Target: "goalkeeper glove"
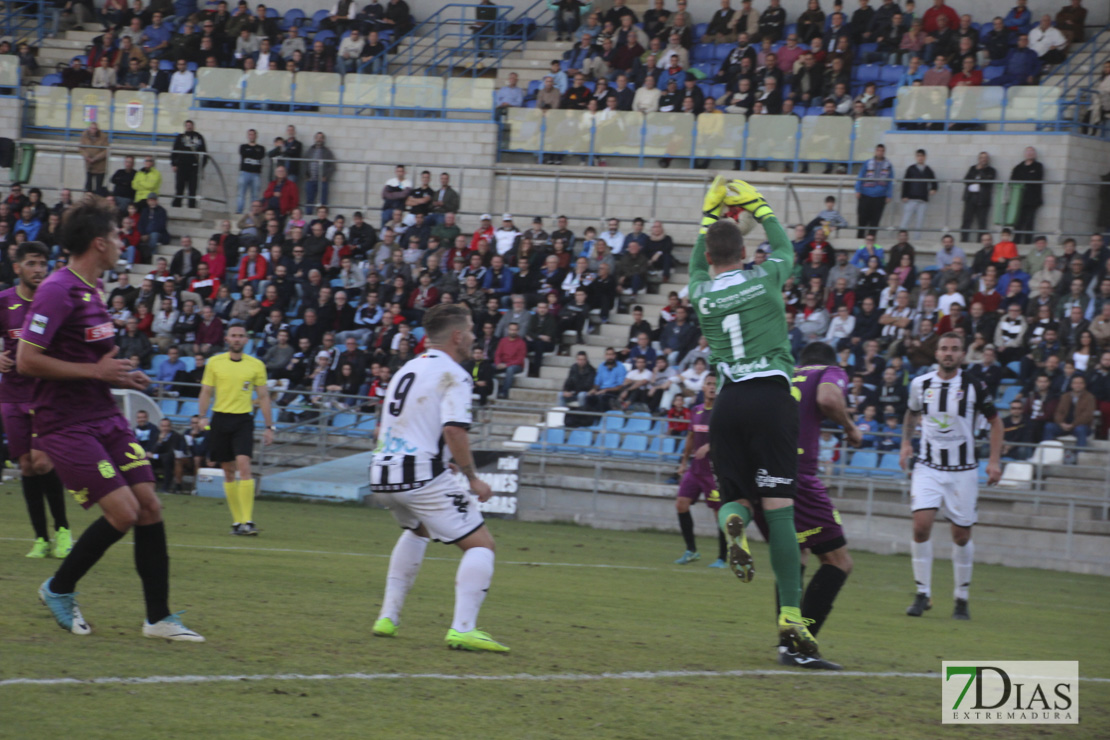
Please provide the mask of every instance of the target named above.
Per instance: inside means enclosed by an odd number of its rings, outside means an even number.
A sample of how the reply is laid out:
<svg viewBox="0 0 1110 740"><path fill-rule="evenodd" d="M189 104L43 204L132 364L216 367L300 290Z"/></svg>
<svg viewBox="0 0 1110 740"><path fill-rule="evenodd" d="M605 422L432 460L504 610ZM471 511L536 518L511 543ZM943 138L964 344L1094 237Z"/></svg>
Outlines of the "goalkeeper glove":
<svg viewBox="0 0 1110 740"><path fill-rule="evenodd" d="M727 188L725 179L718 175L712 182L703 199L703 210L700 233L705 234L709 226L720 219L725 203Z"/></svg>
<svg viewBox="0 0 1110 740"><path fill-rule="evenodd" d="M725 204L738 206L748 211L758 221L762 222L766 218L775 214L761 193L745 181L737 179L728 182Z"/></svg>

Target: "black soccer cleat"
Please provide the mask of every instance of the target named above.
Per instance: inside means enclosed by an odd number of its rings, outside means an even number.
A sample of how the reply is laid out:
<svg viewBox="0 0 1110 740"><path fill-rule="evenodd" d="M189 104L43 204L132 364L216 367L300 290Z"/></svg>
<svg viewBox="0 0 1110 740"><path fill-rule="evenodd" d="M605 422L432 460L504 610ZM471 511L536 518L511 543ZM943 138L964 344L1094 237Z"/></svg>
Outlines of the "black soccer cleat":
<svg viewBox="0 0 1110 740"><path fill-rule="evenodd" d="M924 612L932 608L932 601L930 597L923 593L917 593L913 602L906 610L907 615L913 617L918 617L922 616Z"/></svg>
<svg viewBox="0 0 1110 740"><path fill-rule="evenodd" d="M956 598L954 605L954 609L951 617L956 620L962 620L966 621L971 619L968 604L968 600Z"/></svg>
<svg viewBox="0 0 1110 740"><path fill-rule="evenodd" d="M843 670L842 666L822 658L818 655L809 656L793 651L787 646L779 645L778 650L778 661L781 666L798 667L813 670L821 670L838 671Z"/></svg>
<svg viewBox="0 0 1110 740"><path fill-rule="evenodd" d="M241 525L239 534L246 536L258 536L259 531L253 522L247 522Z"/></svg>

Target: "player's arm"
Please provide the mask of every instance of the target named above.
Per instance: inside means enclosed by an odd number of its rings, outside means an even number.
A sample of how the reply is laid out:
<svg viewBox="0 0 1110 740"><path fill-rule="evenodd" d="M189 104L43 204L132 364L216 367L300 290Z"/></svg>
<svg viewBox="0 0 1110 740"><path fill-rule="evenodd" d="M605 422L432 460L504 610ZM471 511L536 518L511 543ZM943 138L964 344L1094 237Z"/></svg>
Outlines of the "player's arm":
<svg viewBox="0 0 1110 740"><path fill-rule="evenodd" d="M130 360L116 359L119 349L115 346L96 363L84 363L70 362L46 355L45 348L21 338L17 353L16 367L19 373L23 375L50 380L99 380L117 388L143 390L150 384L150 380L143 372L132 372L132 364Z"/></svg>
<svg viewBox="0 0 1110 740"><path fill-rule="evenodd" d="M694 432L691 424L691 428L686 435L684 447L679 468L680 473L684 473L688 467L690 458L693 453L694 439Z"/></svg>
<svg viewBox="0 0 1110 740"><path fill-rule="evenodd" d="M453 461L463 475L467 478L471 491L476 494L481 502L487 501L492 495L492 489L477 476L473 459L471 454L467 428L456 423L450 422L443 426L443 437L452 455Z"/></svg>
<svg viewBox="0 0 1110 740"><path fill-rule="evenodd" d="M712 182L703 200L703 209L699 234L694 247L689 265L689 291L692 296L695 292L696 286L711 281L708 261L705 256L706 246L705 234L710 226L719 220L724 209L724 202L727 191L726 183L723 177L718 176Z"/></svg>
<svg viewBox="0 0 1110 740"><path fill-rule="evenodd" d="M213 386L206 384L202 384L199 395L198 402L198 414L202 419L207 419L209 407L211 403L214 390Z"/></svg>
<svg viewBox="0 0 1110 740"><path fill-rule="evenodd" d="M843 392L839 386L830 382L822 382L818 387L816 400L819 409L825 418L841 426L844 430L849 443L857 447L862 443L862 435L848 411Z"/></svg>
<svg viewBox="0 0 1110 740"><path fill-rule="evenodd" d="M909 461L913 454L912 441L914 432L918 425L921 416L920 411L915 411L911 409L907 409L904 419L902 434L902 440L900 454L900 465L903 470L908 470Z"/></svg>
<svg viewBox="0 0 1110 740"><path fill-rule="evenodd" d="M977 396L981 399L977 410L987 418L991 426L989 440L989 457L987 469L988 485L994 485L1001 479L1001 451L1004 439L1004 425L1001 418L998 414L993 401L987 393L984 385L980 382Z"/></svg>

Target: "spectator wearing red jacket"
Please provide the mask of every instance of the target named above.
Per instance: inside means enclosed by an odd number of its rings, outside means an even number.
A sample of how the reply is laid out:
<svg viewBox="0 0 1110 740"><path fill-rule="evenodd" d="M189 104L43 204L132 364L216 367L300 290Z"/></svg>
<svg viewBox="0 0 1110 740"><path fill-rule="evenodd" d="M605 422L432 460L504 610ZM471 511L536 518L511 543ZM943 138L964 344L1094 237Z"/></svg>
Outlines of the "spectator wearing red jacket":
<svg viewBox="0 0 1110 740"><path fill-rule="evenodd" d="M207 263L203 262L203 257L201 262L197 267L197 273L195 277L188 282L188 290L199 295L204 304L211 304L214 300L221 286L221 281L219 277L213 276Z"/></svg>
<svg viewBox="0 0 1110 740"><path fill-rule="evenodd" d="M338 276L341 266L341 260L345 257L351 257L353 253L351 246L346 243L345 239L341 233L337 233L334 238L333 243L328 245L324 252L322 264L329 278Z"/></svg>
<svg viewBox="0 0 1110 740"><path fill-rule="evenodd" d="M952 29L958 29L960 24L959 16L955 10L945 4L945 0L934 0L934 5L924 12L922 23L922 30L927 34L935 34L938 29L938 25L937 18L942 15L948 19L947 28Z"/></svg>
<svg viewBox="0 0 1110 740"><path fill-rule="evenodd" d="M287 177L286 167L278 165L275 169L275 178L268 186L263 194L264 208L278 210L282 216L286 216L299 206L299 194L296 184Z"/></svg>
<svg viewBox="0 0 1110 740"><path fill-rule="evenodd" d="M423 312L438 304L440 300L439 290L431 285L431 276L428 272L424 272L420 275L418 286L412 290L408 298L407 304L407 308L416 313L422 318Z"/></svg>
<svg viewBox="0 0 1110 740"><path fill-rule="evenodd" d="M519 325L515 322L509 324L507 334L498 341L494 357L495 372L504 373L504 381L499 391L499 398L507 398L512 386L515 375L523 371L527 350L527 346L519 331Z"/></svg>
<svg viewBox="0 0 1110 740"><path fill-rule="evenodd" d="M483 214L481 218L481 224L479 229L475 230L471 239L470 246L471 251L477 251L479 242L482 238L489 244L494 238L494 230L490 214Z"/></svg>
<svg viewBox="0 0 1110 740"><path fill-rule="evenodd" d="M201 264L207 264L211 276L222 279L225 275L227 270L227 262L225 254L221 248L218 240L214 238L209 238L206 252L201 258Z"/></svg>
<svg viewBox="0 0 1110 740"><path fill-rule="evenodd" d="M206 305L201 308L201 319L196 328L196 341L198 353L208 354L221 348L224 343L224 325L221 319L216 316L211 306Z"/></svg>
<svg viewBox="0 0 1110 740"><path fill-rule="evenodd" d="M260 282L266 278L268 271L268 262L259 252L257 245L250 245L240 263L238 275L238 281L240 285L248 281L258 290Z"/></svg>
<svg viewBox="0 0 1110 740"><path fill-rule="evenodd" d="M961 70L952 76L949 82L949 87L954 88L964 86L981 86L983 83L983 76L981 71L976 68L974 57L970 55L963 57Z"/></svg>

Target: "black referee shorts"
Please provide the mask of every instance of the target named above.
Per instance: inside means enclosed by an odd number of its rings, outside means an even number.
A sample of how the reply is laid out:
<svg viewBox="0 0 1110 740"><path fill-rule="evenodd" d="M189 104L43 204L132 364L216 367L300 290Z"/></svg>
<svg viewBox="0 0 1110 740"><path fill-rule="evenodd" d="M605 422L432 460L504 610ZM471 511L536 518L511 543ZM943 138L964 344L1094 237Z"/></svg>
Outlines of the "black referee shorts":
<svg viewBox="0 0 1110 740"><path fill-rule="evenodd" d="M208 438L208 458L217 463L234 462L238 455L252 456L253 451L254 423L252 414L216 413L212 416Z"/></svg>
<svg viewBox="0 0 1110 740"><path fill-rule="evenodd" d="M718 394L713 406L709 432L711 457L723 503L743 499L755 503L765 498L794 498L796 488L799 422L798 404L792 395L790 386L784 378L775 376L725 384Z"/></svg>

